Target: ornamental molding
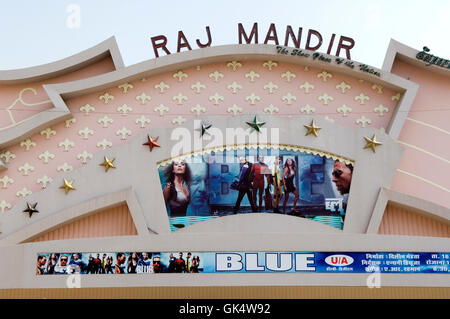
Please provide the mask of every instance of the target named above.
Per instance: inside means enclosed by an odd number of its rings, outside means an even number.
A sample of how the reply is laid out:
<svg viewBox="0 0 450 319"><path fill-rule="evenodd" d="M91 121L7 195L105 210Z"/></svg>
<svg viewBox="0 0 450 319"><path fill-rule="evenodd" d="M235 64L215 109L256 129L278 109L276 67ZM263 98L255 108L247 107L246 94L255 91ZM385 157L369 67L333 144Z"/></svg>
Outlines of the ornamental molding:
<svg viewBox="0 0 450 319"><path fill-rule="evenodd" d="M365 233L380 189L391 184L402 153L402 146L382 130L370 128L347 127L332 123L319 116L303 115L287 118L279 118L264 113L256 114L258 120L266 123L260 133L251 130L244 122L253 120L254 115L244 114L238 117L210 116L201 116L184 121L173 127L144 129L125 144L111 148L107 147L86 158L85 164L80 167L71 169L68 165L62 166L58 174L52 178L53 182L46 184L46 188L27 196L26 200L39 203L40 214L33 219L25 218L21 213L25 204L24 199L19 199L15 205L0 215L1 231L0 240L14 238L16 233L42 219L53 220L66 210L89 201L126 188L132 188L138 198L146 227L158 234L171 233L169 222L159 180L158 167L174 159L220 150L249 148L253 147L296 150L353 163L355 168L351 186L344 227L339 233ZM211 141L200 139L195 131L201 121L212 124L211 133L219 131L226 137L230 128L234 128L236 141L217 144L216 139ZM254 214L254 225L260 223L262 228L250 227L245 232L272 232L279 231L279 225L284 225L295 232L288 224L293 222L291 216L278 216L276 230L265 224L263 214ZM214 220L185 227L176 232L189 233L219 231L225 216ZM299 229L322 232L337 232L333 227L317 223L321 225L310 229L310 222L296 217L295 222ZM372 136L374 133L383 144L375 154L365 149L364 136ZM175 131L191 138L192 149L186 152L185 148L179 149L180 140L171 138ZM322 128L318 137L305 136L303 125L309 124L313 120ZM147 136L159 136L158 144L162 146L151 152L141 145L147 140ZM59 188L64 179L75 181L76 191L65 195ZM107 174L99 164L103 162L104 156L115 159L116 169ZM44 232L50 228L43 223L41 227L21 238L23 240ZM384 160L388 155L390 159L388 164ZM276 138L278 142L272 141L272 134ZM180 153L174 155L174 150Z"/></svg>
<svg viewBox="0 0 450 319"><path fill-rule="evenodd" d="M96 57L110 54L115 60L117 71L71 82L46 85L44 87L54 107L38 114L20 125L0 134L0 151L8 146L24 139L39 131L63 121L68 121L72 116L64 100L96 92L106 92L111 88L166 72L177 72L184 68L199 66L219 62L224 62L253 59L255 60L283 62L302 65L306 68L314 67L322 70L326 69L328 73L340 73L363 80L367 80L388 89L392 89L402 94L397 109L402 111L394 111L393 115L386 131L391 137L397 138L399 134L418 89L418 85L393 74L381 71L379 76L349 68L345 64L327 63L317 59L306 59L296 56L278 54L275 46L259 44L251 45L230 45L211 47L185 52L175 55L169 55L142 62L126 67L116 61L121 60L114 37L92 48L73 57L69 61L79 60L89 55ZM238 105L233 109L231 104L226 107L231 115L237 115L240 111ZM169 109L155 109L162 117ZM161 92L169 87L160 83ZM0 170L7 167L0 162ZM217 96L216 106L221 97ZM23 129L22 124L26 124L27 129Z"/></svg>
<svg viewBox="0 0 450 319"><path fill-rule="evenodd" d="M0 71L0 85L4 86L22 84L26 85L39 81L43 81L71 73L94 64L102 60L107 57L111 57L115 70L123 69L124 65L115 37L111 37L95 46L67 58L50 63L23 69L9 70ZM6 130L0 131L0 151L43 130L65 120L69 120L72 116L65 103L54 103L61 98L57 96L49 96L50 100L53 104L52 108L45 110L17 123ZM0 158L0 171L6 168ZM47 94L52 94L47 89L45 83L43 87Z"/></svg>

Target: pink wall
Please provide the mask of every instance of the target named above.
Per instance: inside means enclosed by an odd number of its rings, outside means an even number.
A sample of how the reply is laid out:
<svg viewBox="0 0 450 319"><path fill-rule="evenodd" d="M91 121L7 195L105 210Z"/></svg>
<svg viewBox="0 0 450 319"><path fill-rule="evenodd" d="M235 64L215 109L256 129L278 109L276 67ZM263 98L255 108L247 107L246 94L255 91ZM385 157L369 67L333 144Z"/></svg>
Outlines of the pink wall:
<svg viewBox="0 0 450 319"><path fill-rule="evenodd" d="M393 206L388 204L386 210L379 228L378 234L391 235L423 236L432 237L450 237L450 227L432 219L410 212L402 208Z"/></svg>
<svg viewBox="0 0 450 319"><path fill-rule="evenodd" d="M15 145L3 151L3 155L8 151L16 156L7 163L8 169L0 173L0 203L3 200L12 205L20 198L17 192L23 190L34 192L42 191L43 183L37 182L44 177L53 178L65 169L73 170L89 162L90 156L106 147L114 147L125 143L142 130L152 127L175 127L172 121L180 116L185 119L196 116L195 108L199 105L198 114L233 116L232 108L235 104L241 114L271 113L275 116L303 115L308 116L305 106L311 105L310 114L321 115L338 124L349 126L363 126L357 122L362 116L371 120L371 124L365 123L369 127L387 127L398 101L395 97L397 93L385 88L374 87L372 83L336 73L327 74L319 69L284 63L279 63L270 70L268 65L261 61L246 61L234 69L225 62L184 69L182 73L170 72L134 82L128 87L113 87L103 92L98 92L69 100L67 104L74 117L75 123L64 122L52 127L55 135L36 134L30 138L36 145L26 150L26 146ZM115 98L107 102L99 98L106 92ZM339 112L344 104L353 110L346 115ZM35 169L24 175L23 168L26 162ZM306 82L314 86L308 93L300 87ZM161 92L156 86L162 81L170 87ZM67 140L74 144L66 150L59 144ZM387 109L382 116L374 110L381 105ZM170 109L161 115L157 109L161 104ZM354 99L362 94L370 98L361 104L360 100ZM230 85L235 82L241 87L234 93ZM271 82L278 87L271 92L266 85ZM180 95L186 97L180 104L173 97ZM44 155L50 153L53 157L46 164ZM343 94L339 85L343 82L351 87L345 87ZM332 96L326 105L321 97ZM138 96L150 96L150 100L139 100ZM198 83L205 86L198 90L192 86ZM297 97L289 102L286 97L290 95ZM1 183L2 180L12 179L13 183ZM222 98L215 103L213 97L217 95ZM253 104L249 96L258 96ZM105 120L113 122L101 122Z"/></svg>
<svg viewBox="0 0 450 319"><path fill-rule="evenodd" d="M42 85L72 81L114 71L115 69L112 59L109 57L100 61L70 73L42 81L33 82L24 84L10 85L0 85L0 131L4 130L15 123L22 121L38 113L53 107ZM10 108L10 112L6 111ZM21 97L21 100L16 100Z"/></svg>
<svg viewBox="0 0 450 319"><path fill-rule="evenodd" d="M392 184L392 189L437 203L446 207L450 207L450 177L449 173L450 155L450 142L449 138L450 132L450 82L448 76L439 75L426 70L415 67L397 59L392 69L392 73L405 77L420 85L419 91L406 120L398 140L403 144L405 150L396 175Z"/></svg>
<svg viewBox="0 0 450 319"><path fill-rule="evenodd" d="M35 242L57 240L61 240L81 238L106 237L119 236L127 236L138 235L127 205L124 204L119 206L85 217L56 229L40 235L36 238L24 242Z"/></svg>

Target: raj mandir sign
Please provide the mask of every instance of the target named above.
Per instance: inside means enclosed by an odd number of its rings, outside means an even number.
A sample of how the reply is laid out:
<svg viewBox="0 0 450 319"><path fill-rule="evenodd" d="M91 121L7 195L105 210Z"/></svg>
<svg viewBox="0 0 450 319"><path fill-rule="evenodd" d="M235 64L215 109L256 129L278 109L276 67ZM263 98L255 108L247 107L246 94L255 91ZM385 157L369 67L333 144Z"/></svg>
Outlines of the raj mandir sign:
<svg viewBox="0 0 450 319"><path fill-rule="evenodd" d="M238 44L259 44L258 24L255 22L251 30L248 34L241 23L238 24ZM318 31L310 29L306 32L306 42L304 48L311 51L317 51L323 45L323 37ZM303 29L299 27L296 35L292 27L287 25L284 40L284 46L288 46L291 41L294 47L299 49L301 44ZM355 43L354 39L344 36L340 36L339 40L336 47L335 55L339 56L343 50L347 59L351 60L350 50L354 47ZM155 56L158 57L161 50L167 55L171 54L167 47L168 39L165 35L151 36L151 40ZM263 44L271 44L278 45L280 44L277 31L275 24L271 23L264 39ZM186 37L183 31L179 31L177 38L177 52L181 52L182 49L192 50L191 44ZM211 30L207 25L206 30L207 42L201 42L200 39L196 39L195 42L199 49L211 46L212 42ZM329 40L326 53L330 55L335 45L336 34L333 33Z"/></svg>

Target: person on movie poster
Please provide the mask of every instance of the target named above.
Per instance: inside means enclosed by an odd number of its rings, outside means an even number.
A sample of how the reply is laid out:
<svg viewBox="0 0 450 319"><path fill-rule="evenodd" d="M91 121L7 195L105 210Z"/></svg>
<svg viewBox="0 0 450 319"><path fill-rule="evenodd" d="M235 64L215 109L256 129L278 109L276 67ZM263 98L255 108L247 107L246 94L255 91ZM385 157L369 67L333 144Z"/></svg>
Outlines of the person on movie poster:
<svg viewBox="0 0 450 319"><path fill-rule="evenodd" d="M253 202L256 206L259 202L258 208L258 212L262 211L263 196L265 183L265 176L268 172L268 166L264 162L264 156L260 155L258 158L258 162L252 165L252 175L254 176L253 181Z"/></svg>
<svg viewBox="0 0 450 319"><path fill-rule="evenodd" d="M58 258L58 254L52 253L49 258L46 269L47 274L54 274L56 265L57 265Z"/></svg>
<svg viewBox="0 0 450 319"><path fill-rule="evenodd" d="M188 273L190 272L191 264L191 252L188 252L186 258L186 272Z"/></svg>
<svg viewBox="0 0 450 319"><path fill-rule="evenodd" d="M253 175L252 172L252 163L248 162L245 156L239 158L241 166L239 177L238 188L238 196L235 205L233 209L233 213L235 214L239 211L241 202L246 194L252 209L252 212L257 212L257 209L253 201L252 188Z"/></svg>
<svg viewBox="0 0 450 319"><path fill-rule="evenodd" d="M97 274L101 273L101 264L100 255L98 252L96 255L96 258L94 258L94 273Z"/></svg>
<svg viewBox="0 0 450 319"><path fill-rule="evenodd" d="M296 175L296 163L292 158L288 158L285 162L283 169L284 169L282 178L283 182L284 193L285 195L283 205L283 214L286 214L286 208L287 202L289 198L290 193L293 193L295 196L293 205L291 209L291 213L296 211L296 204L299 197L298 191L294 184L294 180Z"/></svg>
<svg viewBox="0 0 450 319"><path fill-rule="evenodd" d="M282 172L280 168L281 161L282 161L280 156L276 156L273 164L270 169L270 171L271 175L269 180L269 184L273 186L273 212L276 213L280 213L279 208L279 204L281 200L282 194Z"/></svg>
<svg viewBox="0 0 450 319"><path fill-rule="evenodd" d="M69 259L68 255L62 254L59 259L59 263L55 266L54 271L55 274L65 274L69 273L68 270L68 263Z"/></svg>
<svg viewBox="0 0 450 319"><path fill-rule="evenodd" d="M116 256L116 261L114 274L123 274L125 273L124 264L126 260L126 256L125 253L119 252Z"/></svg>
<svg viewBox="0 0 450 319"><path fill-rule="evenodd" d="M93 274L94 272L94 259L90 253L88 260L88 264L86 268L86 274Z"/></svg>
<svg viewBox="0 0 450 319"><path fill-rule="evenodd" d="M137 273L138 261L138 254L135 252L134 252L129 255L129 257L127 267L127 273Z"/></svg>
<svg viewBox="0 0 450 319"><path fill-rule="evenodd" d="M113 266L113 258L112 256L108 256L106 259L105 269L105 273L107 274L111 273L112 274L114 273L112 268Z"/></svg>
<svg viewBox="0 0 450 319"><path fill-rule="evenodd" d="M105 253L103 253L101 261L101 274L105 274L106 272L105 268L106 264L106 260L107 256Z"/></svg>
<svg viewBox="0 0 450 319"><path fill-rule="evenodd" d="M336 187L339 192L343 197L343 208L345 212L347 204L352 178L353 170L353 164L347 164L338 160L335 160L332 175L332 182L335 183ZM345 215L342 217L345 218Z"/></svg>
<svg viewBox="0 0 450 319"><path fill-rule="evenodd" d="M338 160L337 159L334 163L334 168L332 174L332 180L335 184L337 189L340 193L343 196L349 193L350 188L352 179L353 168L353 164L347 164Z"/></svg>
<svg viewBox="0 0 450 319"><path fill-rule="evenodd" d="M151 253L146 252L142 252L141 257L138 264L137 271L139 273L152 273L153 271L152 266Z"/></svg>
<svg viewBox="0 0 450 319"><path fill-rule="evenodd" d="M178 273L182 273L186 271L186 266L185 261L183 258L183 253L181 252L179 252L179 258L175 259L172 264L174 265L173 272Z"/></svg>
<svg viewBox="0 0 450 319"><path fill-rule="evenodd" d="M187 215L194 216L209 216L210 214L208 203L208 167L207 163L202 161L203 162L190 164L189 167L191 171L192 176L192 180L190 186L190 202L188 207L188 211Z"/></svg>
<svg viewBox="0 0 450 319"><path fill-rule="evenodd" d="M162 273L163 271L163 269L161 263L161 257L159 255L155 255L157 256L154 256L152 261L153 267L153 272L156 273Z"/></svg>
<svg viewBox="0 0 450 319"><path fill-rule="evenodd" d="M176 272L174 271L175 267L175 261L176 259L172 253L169 256L168 268L168 272L171 273Z"/></svg>
<svg viewBox="0 0 450 319"><path fill-rule="evenodd" d="M36 271L37 275L43 275L45 272L45 266L47 262L47 257L44 255L39 255L37 261L37 269Z"/></svg>
<svg viewBox="0 0 450 319"><path fill-rule="evenodd" d="M73 273L81 273L83 270L84 272L85 265L80 257L80 255L79 253L75 253L72 255L72 259L69 264L68 271L68 272Z"/></svg>
<svg viewBox="0 0 450 319"><path fill-rule="evenodd" d="M191 272L194 273L199 273L200 257L198 256L193 256L191 268Z"/></svg>
<svg viewBox="0 0 450 319"><path fill-rule="evenodd" d="M164 174L166 179L166 183L163 190L163 194L165 202L169 207L171 217L178 216L186 216L187 209L190 201L190 194L191 172L189 167L183 159L179 161L174 161L165 169Z"/></svg>

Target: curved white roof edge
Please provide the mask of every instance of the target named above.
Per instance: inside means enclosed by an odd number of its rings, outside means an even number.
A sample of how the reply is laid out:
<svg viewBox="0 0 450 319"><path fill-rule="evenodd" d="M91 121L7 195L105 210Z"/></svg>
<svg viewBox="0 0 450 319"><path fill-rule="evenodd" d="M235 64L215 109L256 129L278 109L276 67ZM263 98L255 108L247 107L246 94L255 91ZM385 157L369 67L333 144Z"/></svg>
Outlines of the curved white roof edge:
<svg viewBox="0 0 450 319"><path fill-rule="evenodd" d="M276 46L263 44L241 45L237 44L209 47L190 51L186 51L144 61L130 66L124 67L115 39L112 37L94 47L66 59L40 66L27 69L7 71L0 71L0 83L17 83L24 81L36 80L62 73L74 67L92 60L108 51L117 65L116 71L76 81L47 85L43 85L55 108L40 113L9 130L0 133L0 149L3 149L31 135L44 128L68 119L72 116L64 100L70 98L102 90L112 86L118 85L126 81L131 81L157 74L182 68L222 61L258 59L264 60L266 59L323 68L374 82L403 92L403 95L387 129L387 133L394 138L398 137L412 103L416 95L418 88L417 84L385 71L370 67L380 73L380 77L358 70L357 66L354 70L342 64L328 63L319 60L289 55L278 54ZM332 59L337 57L321 53L323 57ZM316 52L305 50L301 50L311 55ZM0 170L5 169L5 165L0 162Z"/></svg>
<svg viewBox="0 0 450 319"><path fill-rule="evenodd" d="M7 85L34 82L51 78L64 74L69 73L82 68L106 57L110 55L116 69L120 69L124 67L123 60L114 35L104 41L90 48L66 58L53 62L36 66L25 68L10 70L0 70L0 85Z"/></svg>
<svg viewBox="0 0 450 319"><path fill-rule="evenodd" d="M27 68L12 70L0 70L0 85L10 85L40 81L73 72L96 62L109 56L111 57L116 70L124 68L124 64L115 37L113 36L100 43L95 46L67 58L55 62ZM64 104L54 104L54 108L41 112L30 118L23 121L10 129L0 133L0 150L12 145L44 128L55 124L65 120L72 116L70 112ZM0 160L0 171L6 169L6 165ZM51 99L53 103L55 99Z"/></svg>
<svg viewBox="0 0 450 319"><path fill-rule="evenodd" d="M397 58L410 64L422 69L425 69L432 72L443 75L450 76L450 68L444 68L434 65L428 65L423 61L416 58L417 54L423 50L419 50L415 49L393 39L391 39L387 50L385 56L384 61L382 66L382 70L386 72L391 72L395 59Z"/></svg>
<svg viewBox="0 0 450 319"><path fill-rule="evenodd" d="M278 54L275 45L254 44L256 45L228 45L212 47L177 53L141 62L110 73L71 82L47 85L45 87L55 106L62 108L68 108L63 100L106 89L120 84L127 81L132 81L169 71L222 61L229 61L236 60L243 61L252 59L263 60L272 60L326 69L373 82L402 92L403 95L387 129L388 134L394 138L398 138L406 117L418 90L418 85L399 76L375 68L369 67L380 73L380 77L359 70L358 66L352 69L342 64L324 62L319 59L306 58L289 55ZM336 57L320 53L323 57L332 59ZM316 52L304 50L302 51L311 55Z"/></svg>

